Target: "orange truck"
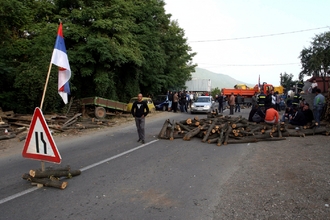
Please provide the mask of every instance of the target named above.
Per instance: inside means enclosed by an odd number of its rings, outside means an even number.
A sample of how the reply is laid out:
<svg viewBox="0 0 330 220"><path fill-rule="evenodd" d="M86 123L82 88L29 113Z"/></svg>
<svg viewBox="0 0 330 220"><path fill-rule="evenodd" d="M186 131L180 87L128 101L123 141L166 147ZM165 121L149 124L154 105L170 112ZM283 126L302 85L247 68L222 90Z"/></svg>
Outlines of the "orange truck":
<svg viewBox="0 0 330 220"><path fill-rule="evenodd" d="M258 84L251 88L250 88L245 85L235 85L234 88L222 88L222 94L228 97L233 93L235 96L239 94L244 98L244 104L246 104L248 105L252 103L252 95L253 97L255 93L259 93L259 89ZM270 91L274 89L273 85L271 84L263 83L261 86L260 90L261 90L265 93L263 94L267 94L267 91Z"/></svg>

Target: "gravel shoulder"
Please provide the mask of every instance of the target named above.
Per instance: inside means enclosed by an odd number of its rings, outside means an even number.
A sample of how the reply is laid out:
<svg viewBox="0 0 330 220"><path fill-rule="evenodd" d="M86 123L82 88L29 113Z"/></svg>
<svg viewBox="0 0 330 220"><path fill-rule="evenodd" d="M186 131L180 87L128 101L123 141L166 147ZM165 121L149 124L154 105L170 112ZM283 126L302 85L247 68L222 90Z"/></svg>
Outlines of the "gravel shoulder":
<svg viewBox="0 0 330 220"><path fill-rule="evenodd" d="M310 136L303 138L291 137L284 141L276 142L261 142L254 144L253 148L248 156L244 159L239 168L220 190L221 194L218 205L214 214L214 219L330 219L330 151L329 136Z"/></svg>

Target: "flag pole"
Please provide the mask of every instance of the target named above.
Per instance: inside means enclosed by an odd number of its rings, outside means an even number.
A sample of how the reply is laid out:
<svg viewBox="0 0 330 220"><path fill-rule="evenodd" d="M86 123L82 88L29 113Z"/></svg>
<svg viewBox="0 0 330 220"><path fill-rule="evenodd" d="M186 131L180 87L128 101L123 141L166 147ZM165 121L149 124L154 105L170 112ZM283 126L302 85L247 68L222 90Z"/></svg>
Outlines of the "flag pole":
<svg viewBox="0 0 330 220"><path fill-rule="evenodd" d="M50 63L47 75L45 84L42 97L40 107L41 111L43 106L43 105L46 92L49 80L51 70L52 66L52 62L50 62ZM45 171L45 162L43 161L41 161L41 170L44 171Z"/></svg>
<svg viewBox="0 0 330 220"><path fill-rule="evenodd" d="M41 111L43 106L43 105L46 92L47 88L50 75L52 64L52 62L50 62L49 69L48 68L48 73L47 75L45 84L42 97L40 107Z"/></svg>

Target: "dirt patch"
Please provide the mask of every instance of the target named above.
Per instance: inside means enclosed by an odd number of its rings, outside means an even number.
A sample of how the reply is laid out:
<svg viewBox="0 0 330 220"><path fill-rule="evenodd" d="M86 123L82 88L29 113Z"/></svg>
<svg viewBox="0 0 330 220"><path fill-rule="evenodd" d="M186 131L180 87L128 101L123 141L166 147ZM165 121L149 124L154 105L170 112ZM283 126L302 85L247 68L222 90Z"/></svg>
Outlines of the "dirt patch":
<svg viewBox="0 0 330 220"><path fill-rule="evenodd" d="M220 202L216 209L214 219L329 219L330 213L330 152L329 137L325 136L309 136L305 138L288 138L288 140L275 143L257 143L251 152L241 165L237 172L232 176L221 190Z"/></svg>

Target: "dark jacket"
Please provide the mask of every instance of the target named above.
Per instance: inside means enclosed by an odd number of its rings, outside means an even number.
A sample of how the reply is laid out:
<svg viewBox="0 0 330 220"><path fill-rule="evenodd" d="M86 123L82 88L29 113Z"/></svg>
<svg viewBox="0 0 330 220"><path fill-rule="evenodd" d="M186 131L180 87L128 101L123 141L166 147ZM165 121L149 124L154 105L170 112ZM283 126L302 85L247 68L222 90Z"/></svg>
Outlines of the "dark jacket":
<svg viewBox="0 0 330 220"><path fill-rule="evenodd" d="M306 124L306 120L304 114L303 115L302 111L296 111L293 116L293 118L288 122L293 125L302 126Z"/></svg>
<svg viewBox="0 0 330 220"><path fill-rule="evenodd" d="M311 123L314 119L314 117L313 113L311 109L306 109L308 110L304 110L302 111L305 117L307 123Z"/></svg>
<svg viewBox="0 0 330 220"><path fill-rule="evenodd" d="M140 101L135 101L133 104L131 111L131 112L133 116L133 117L137 117L139 118L143 116L141 115L147 116L149 112L149 109L147 103L143 101L139 102Z"/></svg>
<svg viewBox="0 0 330 220"><path fill-rule="evenodd" d="M235 98L235 103L238 104L242 104L243 102L243 97L239 95L238 94Z"/></svg>
<svg viewBox="0 0 330 220"><path fill-rule="evenodd" d="M221 95L219 95L217 99L217 100L219 103L220 104L221 102L221 105L224 100L223 96Z"/></svg>
<svg viewBox="0 0 330 220"><path fill-rule="evenodd" d="M169 101L173 101L173 93L169 93L168 95L168 99Z"/></svg>
<svg viewBox="0 0 330 220"><path fill-rule="evenodd" d="M266 95L264 93L260 93L258 97L258 105L261 107L265 106Z"/></svg>
<svg viewBox="0 0 330 220"><path fill-rule="evenodd" d="M266 97L265 102L265 107L267 108L271 107L272 103L272 94L268 94Z"/></svg>

